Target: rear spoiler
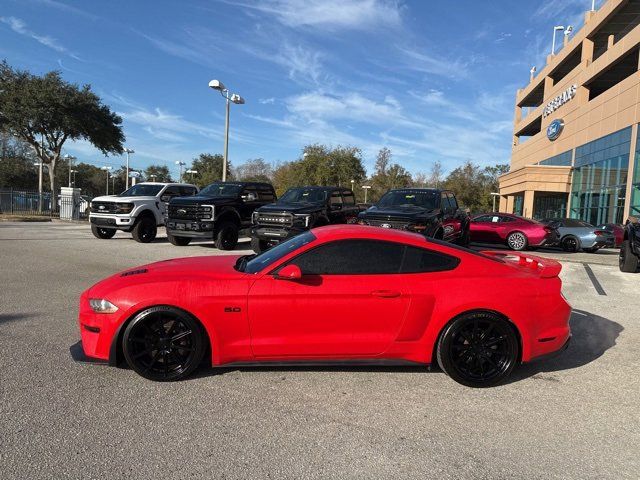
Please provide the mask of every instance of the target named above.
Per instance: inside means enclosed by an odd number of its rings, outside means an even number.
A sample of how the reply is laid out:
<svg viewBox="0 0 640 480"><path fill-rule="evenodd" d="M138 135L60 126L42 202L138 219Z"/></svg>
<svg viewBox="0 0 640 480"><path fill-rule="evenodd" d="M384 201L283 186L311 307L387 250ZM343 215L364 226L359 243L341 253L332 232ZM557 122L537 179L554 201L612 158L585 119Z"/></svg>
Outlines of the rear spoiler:
<svg viewBox="0 0 640 480"><path fill-rule="evenodd" d="M558 262L554 260L541 257L520 252L506 251L482 251L481 253L488 256L500 259L512 265L517 265L522 268L528 269L532 271L537 271L541 278L550 278L557 277L562 269L562 265Z"/></svg>

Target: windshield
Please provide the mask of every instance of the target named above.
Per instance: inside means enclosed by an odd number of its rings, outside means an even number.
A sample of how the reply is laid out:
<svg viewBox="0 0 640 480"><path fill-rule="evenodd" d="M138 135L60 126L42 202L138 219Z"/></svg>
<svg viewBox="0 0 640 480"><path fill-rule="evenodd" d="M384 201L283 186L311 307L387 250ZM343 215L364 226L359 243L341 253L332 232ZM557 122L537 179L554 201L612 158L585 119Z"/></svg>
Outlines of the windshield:
<svg viewBox="0 0 640 480"><path fill-rule="evenodd" d="M327 193L325 190L304 188L291 188L280 198L280 202L285 203L316 203L326 201Z"/></svg>
<svg viewBox="0 0 640 480"><path fill-rule="evenodd" d="M315 240L317 238L309 231L306 232L281 243L270 249L269 249L258 255L245 255L237 260L235 268L239 271L252 274L256 273L269 266L281 258L303 246Z"/></svg>
<svg viewBox="0 0 640 480"><path fill-rule="evenodd" d="M163 189L164 185L138 184L131 187L125 191L117 195L121 197L136 196L155 196Z"/></svg>
<svg viewBox="0 0 640 480"><path fill-rule="evenodd" d="M438 208L438 201L440 197L440 193L435 191L418 191L398 190L386 193L380 200L377 205L379 207L411 207L429 209L429 210Z"/></svg>
<svg viewBox="0 0 640 480"><path fill-rule="evenodd" d="M200 195L203 195L219 197L236 197L240 194L242 190L242 186L236 184L218 183L214 183L209 185L200 191Z"/></svg>

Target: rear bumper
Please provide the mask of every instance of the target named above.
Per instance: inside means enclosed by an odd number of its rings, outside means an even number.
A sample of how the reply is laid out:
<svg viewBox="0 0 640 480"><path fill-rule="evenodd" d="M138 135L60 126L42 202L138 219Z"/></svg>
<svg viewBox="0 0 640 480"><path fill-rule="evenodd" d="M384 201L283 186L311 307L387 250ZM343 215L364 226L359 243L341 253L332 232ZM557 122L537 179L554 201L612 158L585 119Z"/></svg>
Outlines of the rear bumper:
<svg viewBox="0 0 640 480"><path fill-rule="evenodd" d="M546 353L532 358L526 363L531 363L545 360L556 357L568 349L572 338L570 333L568 337L559 349L552 351Z"/></svg>

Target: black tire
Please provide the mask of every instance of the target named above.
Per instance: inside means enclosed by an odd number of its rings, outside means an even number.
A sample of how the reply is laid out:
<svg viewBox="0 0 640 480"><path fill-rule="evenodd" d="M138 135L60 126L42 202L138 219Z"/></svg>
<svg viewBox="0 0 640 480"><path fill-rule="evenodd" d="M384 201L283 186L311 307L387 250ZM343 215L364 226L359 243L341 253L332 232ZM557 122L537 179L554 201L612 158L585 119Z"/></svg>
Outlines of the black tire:
<svg viewBox="0 0 640 480"><path fill-rule="evenodd" d="M561 241L561 247L563 251L568 252L575 253L580 250L580 243L577 237L572 235L568 235L563 237Z"/></svg>
<svg viewBox="0 0 640 480"><path fill-rule="evenodd" d="M494 386L505 380L511 373L517 364L519 357L519 341L513 326L506 320L494 314L486 312L478 312L463 315L455 319L446 326L441 335L437 347L437 361L441 369L455 381L463 385L476 388L482 388Z"/></svg>
<svg viewBox="0 0 640 480"><path fill-rule="evenodd" d="M256 237L252 237L251 240L251 247L253 251L257 254L261 253L269 248L268 243Z"/></svg>
<svg viewBox="0 0 640 480"><path fill-rule="evenodd" d="M92 224L91 227L92 234L97 238L102 239L109 239L113 237L116 233L116 229L104 228L102 228L96 225Z"/></svg>
<svg viewBox="0 0 640 480"><path fill-rule="evenodd" d="M629 240L624 240L621 247L619 257L619 267L621 272L630 273L635 273L638 268L639 258L632 252Z"/></svg>
<svg viewBox="0 0 640 480"><path fill-rule="evenodd" d="M583 248L583 251L589 253L595 253L601 248L599 247L592 247L590 248Z"/></svg>
<svg viewBox="0 0 640 480"><path fill-rule="evenodd" d="M132 230L132 236L135 241L141 243L149 243L153 241L156 237L157 233L157 226L154 218L150 216L145 215L137 220Z"/></svg>
<svg viewBox="0 0 640 480"><path fill-rule="evenodd" d="M157 381L171 381L180 380L187 377L200 365L207 346L206 334L200 323L184 311L168 306L155 306L138 313L127 326L123 334L122 347L124 356L129 366L140 375L150 380Z"/></svg>
<svg viewBox="0 0 640 480"><path fill-rule="evenodd" d="M168 234L167 236L170 243L176 246L186 246L191 242L192 238L190 237L185 237L175 236Z"/></svg>
<svg viewBox="0 0 640 480"><path fill-rule="evenodd" d="M468 226L467 228L463 230L462 234L457 243L461 246L466 247L468 247L470 243L470 234Z"/></svg>
<svg viewBox="0 0 640 480"><path fill-rule="evenodd" d="M511 249L515 251L522 251L527 249L528 245L528 240L525 234L521 232L517 231L510 233L507 237L507 246Z"/></svg>
<svg viewBox="0 0 640 480"><path fill-rule="evenodd" d="M221 250L233 250L236 246L238 242L239 232L239 227L235 223L231 222L223 222L217 229L215 237L215 247Z"/></svg>

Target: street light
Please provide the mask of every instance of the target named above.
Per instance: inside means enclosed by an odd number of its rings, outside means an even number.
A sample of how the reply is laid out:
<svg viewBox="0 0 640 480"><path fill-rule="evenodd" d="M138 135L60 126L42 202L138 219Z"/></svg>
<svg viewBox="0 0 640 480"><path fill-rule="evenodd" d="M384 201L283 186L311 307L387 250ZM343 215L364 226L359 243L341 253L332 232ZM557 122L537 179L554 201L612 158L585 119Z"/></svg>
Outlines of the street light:
<svg viewBox="0 0 640 480"><path fill-rule="evenodd" d="M192 169L186 170L185 174L186 173L187 173L191 175L190 178L191 182L193 182L193 176L194 174L198 174L198 171Z"/></svg>
<svg viewBox="0 0 640 480"><path fill-rule="evenodd" d="M179 166L180 173L179 176L179 183L182 183L182 167L186 165L186 163L181 161L176 161L175 164ZM223 171L223 180L224 178L224 169Z"/></svg>
<svg viewBox="0 0 640 480"><path fill-rule="evenodd" d="M155 178L157 178L157 175L153 174L148 176L150 177L148 178L150 178L152 182L155 182Z"/></svg>
<svg viewBox="0 0 640 480"><path fill-rule="evenodd" d="M75 187L76 183L76 176L77 170L73 169L69 171L73 174L73 181L71 185L74 187Z"/></svg>
<svg viewBox="0 0 640 480"><path fill-rule="evenodd" d="M68 182L68 186L71 187L71 180L72 166L72 162L77 159L77 157L67 154L63 156L63 159L67 160L69 168Z"/></svg>
<svg viewBox="0 0 640 480"><path fill-rule="evenodd" d="M111 166L104 166L100 168L106 172L106 195L110 194L109 193L108 189L109 173L112 168Z"/></svg>
<svg viewBox="0 0 640 480"><path fill-rule="evenodd" d="M369 189L371 189L371 186L365 185L364 185L360 188L364 189L365 195L364 202L366 205L367 201L367 194Z"/></svg>
<svg viewBox="0 0 640 480"><path fill-rule="evenodd" d="M562 31L564 30L564 26L556 26L554 27L553 36L552 47L551 54L554 55L555 55L555 45L556 35L557 31Z"/></svg>
<svg viewBox="0 0 640 480"><path fill-rule="evenodd" d="M134 149L130 149L125 147L124 151L127 155L126 166L125 185L125 189L126 191L129 187L129 159L130 161L129 155L135 153Z"/></svg>
<svg viewBox="0 0 640 480"><path fill-rule="evenodd" d="M493 207L492 212L495 212L496 210L496 197L500 196L500 194L495 192L491 192L490 195L492 196L493 200Z"/></svg>
<svg viewBox="0 0 640 480"><path fill-rule="evenodd" d="M213 79L209 83L209 87L220 92L221 95L225 98L226 102L225 131L224 150L223 161L222 182L226 181L228 157L229 120L230 116L230 102L239 105L244 104L245 100L238 94L231 94L221 81Z"/></svg>

